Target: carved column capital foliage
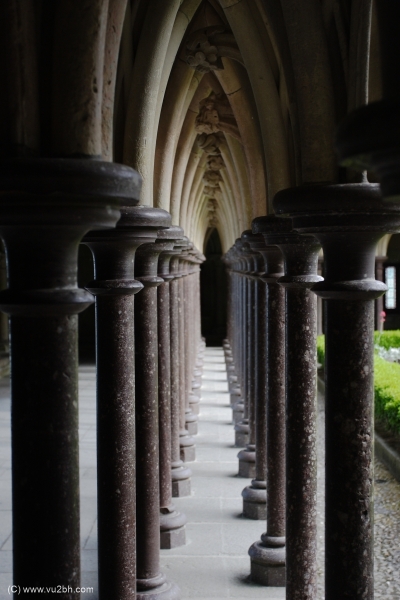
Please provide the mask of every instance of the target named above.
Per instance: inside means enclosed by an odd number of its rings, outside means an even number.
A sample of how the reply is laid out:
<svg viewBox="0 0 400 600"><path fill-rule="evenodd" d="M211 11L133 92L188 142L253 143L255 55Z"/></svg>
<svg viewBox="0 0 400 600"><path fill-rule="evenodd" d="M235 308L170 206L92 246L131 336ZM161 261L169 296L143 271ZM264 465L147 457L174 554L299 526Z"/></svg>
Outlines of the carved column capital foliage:
<svg viewBox="0 0 400 600"><path fill-rule="evenodd" d="M191 33L188 38L186 44L186 54L185 56L187 64L200 73L208 73L212 71L220 70L224 69L222 57L230 58L243 64L243 60L232 33L223 26L212 26L204 29L197 30Z"/></svg>

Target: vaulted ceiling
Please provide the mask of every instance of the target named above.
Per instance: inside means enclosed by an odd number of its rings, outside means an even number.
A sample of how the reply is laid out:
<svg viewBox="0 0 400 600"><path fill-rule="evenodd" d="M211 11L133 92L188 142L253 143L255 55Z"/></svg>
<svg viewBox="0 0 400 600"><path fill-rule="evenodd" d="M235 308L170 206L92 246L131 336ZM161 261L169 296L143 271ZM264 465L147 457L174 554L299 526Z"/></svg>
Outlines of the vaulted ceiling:
<svg viewBox="0 0 400 600"><path fill-rule="evenodd" d="M22 12L18 0L11 1L0 8L8 25L2 32L10 63L0 65L0 72L8 82L0 95L0 108L7 122L11 113L13 126L3 122L1 134L8 129L9 145L20 153L99 156L135 167L143 176L142 203L170 210L174 224L180 225L201 251L208 228L217 227L225 252L255 217L270 212L274 195L278 190L304 183L355 181L359 175L338 167L333 146L336 124L351 110L382 95L375 13L372 0L185 0L58 0L26 1Z"/></svg>

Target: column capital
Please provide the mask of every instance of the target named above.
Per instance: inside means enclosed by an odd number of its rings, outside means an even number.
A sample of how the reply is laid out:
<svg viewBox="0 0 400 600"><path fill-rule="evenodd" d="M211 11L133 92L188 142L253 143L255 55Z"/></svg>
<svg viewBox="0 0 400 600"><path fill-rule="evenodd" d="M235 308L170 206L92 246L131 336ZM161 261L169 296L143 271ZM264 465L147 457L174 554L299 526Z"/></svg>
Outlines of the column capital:
<svg viewBox="0 0 400 600"><path fill-rule="evenodd" d="M275 232L277 224L277 217L273 215L270 215L256 218L252 221L252 228L253 232L263 236L263 247L259 250L264 260L265 273L262 280L267 283L276 283L284 274L283 256L281 250L276 245L267 244L265 237L265 234L271 234ZM282 224L283 228L291 225L286 218Z"/></svg>
<svg viewBox="0 0 400 600"><path fill-rule="evenodd" d="M136 204L139 196L141 179L138 173L129 167L95 160L83 159L23 158L0 162L0 187L1 191L0 208L0 231L6 245L9 269L9 288L0 293L0 304L4 312L20 316L53 316L79 313L93 302L93 296L88 292L77 287L76 265L79 243L84 234L91 229L104 229L114 227L120 215L119 210L121 204Z"/></svg>
<svg viewBox="0 0 400 600"><path fill-rule="evenodd" d="M171 271L171 258L175 256L181 251L176 249L176 244L183 239L184 233L183 229L177 226L172 226L168 228L160 230L157 236L156 245L163 244L165 245L165 242L171 242L171 247L165 248L159 256L158 266L159 276L165 281L170 281L176 277Z"/></svg>
<svg viewBox="0 0 400 600"><path fill-rule="evenodd" d="M151 232L154 237L152 241L141 245L137 252L136 268L137 278L145 287L155 287L163 283L163 279L157 276L158 259L161 252L173 248L173 242L168 241L156 243L158 232L171 226L171 215L166 211L162 209L145 206L135 206L129 213L127 223L137 228L147 235Z"/></svg>
<svg viewBox="0 0 400 600"><path fill-rule="evenodd" d="M285 287L310 288L316 283L323 279L316 274L317 268L318 253L320 249L320 245L316 239L311 236L307 237L301 235L293 230L291 219L272 216L270 217L264 217L254 220L254 230L263 234L267 245L274 245L278 246L283 255L285 267L285 275L281 277L277 280L279 284ZM275 198L281 193L280 191Z"/></svg>
<svg viewBox="0 0 400 600"><path fill-rule="evenodd" d="M275 198L277 213L291 215L294 229L302 234L313 235L323 245L325 266L325 280L315 285L312 290L321 297L334 299L345 298L349 300L364 300L377 298L386 291L386 286L381 282L375 280L375 250L377 242L385 233L398 231L400 227L400 207L382 201L379 185L366 183L316 186L303 186L291 197L290 189L279 193Z"/></svg>

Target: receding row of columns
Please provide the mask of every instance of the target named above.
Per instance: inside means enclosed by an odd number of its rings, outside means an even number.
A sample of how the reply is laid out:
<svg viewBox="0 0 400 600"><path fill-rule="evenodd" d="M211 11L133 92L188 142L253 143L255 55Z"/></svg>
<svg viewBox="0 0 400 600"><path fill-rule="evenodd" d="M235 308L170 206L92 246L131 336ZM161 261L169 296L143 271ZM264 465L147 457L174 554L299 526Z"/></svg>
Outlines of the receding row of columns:
<svg viewBox="0 0 400 600"><path fill-rule="evenodd" d="M64 597L79 598L80 572L77 313L96 301L98 552L99 597L178 599L181 592L160 570L160 548L170 548L185 544L186 517L174 508L173 497L190 495L190 469L186 463L195 459L195 435L203 349L200 329L199 274L203 255L193 247L181 228L171 225L171 215L164 210L137 205L141 180L134 170L120 165L80 159L11 160L1 174L5 190L0 210L1 232L6 246L9 288L1 293L1 309L10 315L11 345L14 583L22 593L24 586L56 587L62 583L69 591ZM94 260L94 280L83 290L77 288L77 255L80 241L90 247Z"/></svg>
<svg viewBox="0 0 400 600"><path fill-rule="evenodd" d="M254 218L251 231L245 231L224 258L228 268L229 296L228 339L224 343L234 419L238 413L244 416L235 426L236 434L247 428L244 436L236 436L236 446L247 446L239 454L239 476L255 477L250 486L243 490L243 515L249 518L267 520L266 532L249 549L252 579L266 586L285 585L287 600L317 598L316 419L316 376L317 296L324 300L326 347L325 379L326 387L326 589L326 600L373 598L373 346L374 300L385 292L385 286L375 279L375 250L377 242L386 233L399 228L400 216L396 206L383 201L378 185L365 183L294 188L277 193L274 202L276 215ZM325 279L318 275L318 256L322 246L324 255ZM243 468L243 460L255 460L255 471Z"/></svg>

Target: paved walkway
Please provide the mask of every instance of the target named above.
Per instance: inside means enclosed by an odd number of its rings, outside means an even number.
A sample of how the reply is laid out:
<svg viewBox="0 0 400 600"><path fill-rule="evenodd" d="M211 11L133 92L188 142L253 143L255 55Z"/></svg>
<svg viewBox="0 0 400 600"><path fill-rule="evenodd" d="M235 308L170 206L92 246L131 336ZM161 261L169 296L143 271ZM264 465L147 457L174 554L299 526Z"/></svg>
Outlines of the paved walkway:
<svg viewBox="0 0 400 600"><path fill-rule="evenodd" d="M181 587L182 600L196 599L233 598L245 600L265 599L276 600L285 598L284 589L260 587L249 582L250 561L246 551L265 529L263 522L242 519L241 514L242 506L241 491L248 484L248 480L237 477L237 449L233 447L233 432L222 349L206 348L199 433L196 438L197 461L192 464L192 497L175 499L175 506L188 517L186 546L172 550L161 551L162 570ZM80 445L81 493L82 586L93 587L93 592L81 595L88 600L97 600L97 564L95 434L95 367L81 367L80 372ZM376 464L376 497L375 506L376 588L375 597L384 600L400 600L400 486L382 465ZM12 582L11 497L9 390L8 381L0 380L0 600L8 598L7 588ZM320 590L317 600L323 600L323 441L320 437L318 491L319 501L318 524ZM319 433L323 432L323 399L319 398Z"/></svg>

